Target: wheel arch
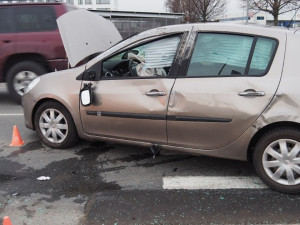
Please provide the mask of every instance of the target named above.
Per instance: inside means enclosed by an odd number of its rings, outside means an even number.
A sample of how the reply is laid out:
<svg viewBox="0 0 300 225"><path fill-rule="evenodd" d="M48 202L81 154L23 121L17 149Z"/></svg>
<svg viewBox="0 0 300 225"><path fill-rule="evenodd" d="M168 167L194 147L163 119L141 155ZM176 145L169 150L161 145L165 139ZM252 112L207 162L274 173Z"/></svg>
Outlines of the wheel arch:
<svg viewBox="0 0 300 225"><path fill-rule="evenodd" d="M44 98L39 101L35 106L33 110L32 117L34 129L35 129L37 133L46 145L53 148L63 149L68 148L74 145L79 140L77 127L75 123L74 118L68 107L60 101L56 99L50 98ZM64 121L63 123L68 125L65 128L59 128L55 126L60 122L58 121L56 122L52 121L54 126L52 132L56 138L52 138L43 132L40 126L39 128L34 125L40 123L40 118L35 117L42 114L45 110L52 109L52 107L56 110L61 114ZM61 135L56 133L58 128L61 134ZM64 133L61 132L61 129L67 131Z"/></svg>
<svg viewBox="0 0 300 225"><path fill-rule="evenodd" d="M69 113L75 125L76 125L76 122L73 117L72 113L71 113L69 108L64 104L60 101L56 99L52 98L44 98L40 100L35 104L35 105L32 111L31 117L32 125L33 125L33 129L36 130L35 124L34 121L35 116L38 109L42 104L48 101L55 102L63 106Z"/></svg>
<svg viewBox="0 0 300 225"><path fill-rule="evenodd" d="M252 163L253 155L254 148L257 143L259 140L263 135L271 130L281 127L292 127L300 129L300 124L295 122L286 121L282 121L280 122L276 122L268 125L257 131L250 141L247 152L247 160Z"/></svg>

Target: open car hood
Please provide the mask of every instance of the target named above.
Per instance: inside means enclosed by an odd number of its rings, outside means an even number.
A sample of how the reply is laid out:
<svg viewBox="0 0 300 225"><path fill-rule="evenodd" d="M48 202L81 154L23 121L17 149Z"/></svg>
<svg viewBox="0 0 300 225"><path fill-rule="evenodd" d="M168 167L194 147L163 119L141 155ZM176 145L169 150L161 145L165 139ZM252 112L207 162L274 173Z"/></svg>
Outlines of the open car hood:
<svg viewBox="0 0 300 225"><path fill-rule="evenodd" d="M111 21L105 19L101 16L97 15L96 13L90 12L84 9L77 9L69 12L61 16L57 20L58 26L69 62L72 67L76 66L80 61L93 54L105 51L110 47L122 40L122 38L115 26Z"/></svg>

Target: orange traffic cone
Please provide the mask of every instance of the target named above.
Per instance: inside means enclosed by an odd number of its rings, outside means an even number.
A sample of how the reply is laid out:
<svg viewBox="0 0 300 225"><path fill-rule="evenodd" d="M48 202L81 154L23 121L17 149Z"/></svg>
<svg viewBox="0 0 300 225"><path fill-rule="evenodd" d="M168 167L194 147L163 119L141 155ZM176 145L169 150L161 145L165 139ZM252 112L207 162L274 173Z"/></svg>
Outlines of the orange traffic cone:
<svg viewBox="0 0 300 225"><path fill-rule="evenodd" d="M25 143L22 139L20 135L19 131L16 125L13 128L13 132L12 141L10 145L11 146L21 146Z"/></svg>
<svg viewBox="0 0 300 225"><path fill-rule="evenodd" d="M5 216L3 219L3 225L12 225L12 224L8 216Z"/></svg>

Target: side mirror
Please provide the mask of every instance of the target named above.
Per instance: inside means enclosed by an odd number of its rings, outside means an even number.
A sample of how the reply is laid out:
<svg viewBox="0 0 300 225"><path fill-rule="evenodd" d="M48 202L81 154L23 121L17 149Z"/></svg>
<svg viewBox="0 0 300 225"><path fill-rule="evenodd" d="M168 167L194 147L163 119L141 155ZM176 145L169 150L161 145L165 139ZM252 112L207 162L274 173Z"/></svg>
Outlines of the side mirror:
<svg viewBox="0 0 300 225"><path fill-rule="evenodd" d="M83 106L87 106L91 105L92 99L91 83L87 84L84 84L84 88L80 91L80 97L81 103Z"/></svg>

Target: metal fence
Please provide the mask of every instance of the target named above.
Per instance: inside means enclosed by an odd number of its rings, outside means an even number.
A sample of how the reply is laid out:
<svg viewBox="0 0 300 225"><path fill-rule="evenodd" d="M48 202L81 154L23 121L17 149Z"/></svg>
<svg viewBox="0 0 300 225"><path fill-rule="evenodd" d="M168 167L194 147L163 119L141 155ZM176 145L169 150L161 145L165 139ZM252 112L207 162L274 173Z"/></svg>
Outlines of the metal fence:
<svg viewBox="0 0 300 225"><path fill-rule="evenodd" d="M126 38L134 34L139 33L143 31L162 26L179 24L181 21L181 19L175 18L133 18L123 17L120 17L116 18L106 18L111 20L119 31L123 38Z"/></svg>

